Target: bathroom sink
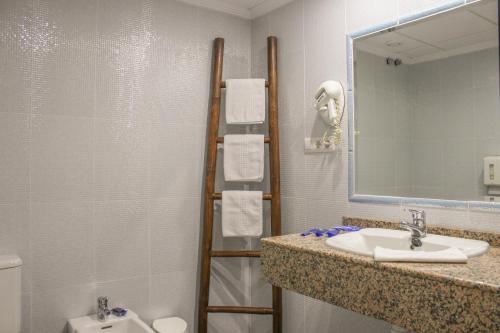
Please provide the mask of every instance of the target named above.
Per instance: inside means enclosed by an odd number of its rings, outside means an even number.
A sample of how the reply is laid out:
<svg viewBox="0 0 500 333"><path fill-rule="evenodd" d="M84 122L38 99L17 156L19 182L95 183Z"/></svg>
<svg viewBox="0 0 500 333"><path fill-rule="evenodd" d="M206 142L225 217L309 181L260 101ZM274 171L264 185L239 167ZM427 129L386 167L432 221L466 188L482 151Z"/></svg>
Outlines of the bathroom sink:
<svg viewBox="0 0 500 333"><path fill-rule="evenodd" d="M142 321L139 318L135 313L129 310L125 317L117 317L113 315L110 315L106 322L101 322L97 320L95 315L71 319L69 321L69 333L143 333L153 333L155 332Z"/></svg>
<svg viewBox="0 0 500 333"><path fill-rule="evenodd" d="M425 251L429 252L446 250L452 248L458 249L469 258L479 256L487 252L489 245L487 242L476 240L430 234L421 239L423 245L412 250L410 248L410 231L375 228L367 228L356 232L342 234L328 239L326 244L336 249L359 255L373 257L375 248L380 247L392 250L409 251Z"/></svg>

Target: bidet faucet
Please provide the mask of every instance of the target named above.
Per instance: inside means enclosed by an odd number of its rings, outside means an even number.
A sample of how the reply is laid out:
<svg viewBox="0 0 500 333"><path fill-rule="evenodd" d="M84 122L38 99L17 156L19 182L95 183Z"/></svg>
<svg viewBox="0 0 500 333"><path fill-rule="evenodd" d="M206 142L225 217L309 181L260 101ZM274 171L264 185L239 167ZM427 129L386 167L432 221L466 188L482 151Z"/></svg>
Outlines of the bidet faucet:
<svg viewBox="0 0 500 333"><path fill-rule="evenodd" d="M101 296L102 297L98 297L97 301L98 305L97 310L97 318L98 320L103 322L107 320L108 316L110 315L110 311L108 307L109 298Z"/></svg>
<svg viewBox="0 0 500 333"><path fill-rule="evenodd" d="M409 211L412 216L412 221L411 223L404 221L400 221L400 228L411 232L411 243L410 248L413 249L416 247L421 247L422 243L421 239L427 236L427 231L425 210L418 210L410 209Z"/></svg>

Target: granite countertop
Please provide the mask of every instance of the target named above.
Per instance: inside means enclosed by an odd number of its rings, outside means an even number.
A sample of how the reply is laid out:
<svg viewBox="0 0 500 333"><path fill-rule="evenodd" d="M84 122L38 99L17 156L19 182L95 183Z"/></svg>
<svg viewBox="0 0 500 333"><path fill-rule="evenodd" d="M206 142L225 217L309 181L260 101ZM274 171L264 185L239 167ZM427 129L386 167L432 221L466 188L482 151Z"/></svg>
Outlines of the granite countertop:
<svg viewBox="0 0 500 333"><path fill-rule="evenodd" d="M367 315L382 319L394 324L420 333L453 332L500 332L500 248L491 246L487 254L469 260L467 264L378 263L371 258L348 253L326 246L324 238L304 237L296 234L262 239L262 266L264 276L270 283ZM379 221L370 222L366 220L345 219L345 224L359 225L363 227L392 227ZM480 238L486 238L496 245L498 234L483 234ZM468 236L452 230L439 228L442 234ZM430 230L435 233L438 229Z"/></svg>

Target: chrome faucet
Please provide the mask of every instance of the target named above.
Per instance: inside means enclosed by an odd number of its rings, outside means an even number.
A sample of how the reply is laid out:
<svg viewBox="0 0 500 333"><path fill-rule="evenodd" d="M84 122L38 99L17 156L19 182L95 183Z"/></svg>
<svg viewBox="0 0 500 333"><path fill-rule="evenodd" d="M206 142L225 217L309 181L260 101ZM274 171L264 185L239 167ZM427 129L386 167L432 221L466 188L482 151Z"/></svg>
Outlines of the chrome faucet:
<svg viewBox="0 0 500 333"><path fill-rule="evenodd" d="M416 247L421 247L422 243L421 239L426 237L427 233L426 218L425 211L421 210L408 209L412 216L412 221L411 223L404 221L400 221L400 228L411 232L411 243L410 248L413 249Z"/></svg>
<svg viewBox="0 0 500 333"><path fill-rule="evenodd" d="M98 297L97 301L98 305L97 310L97 318L98 320L103 322L107 320L108 316L110 315L110 311L108 307L109 298L107 297Z"/></svg>

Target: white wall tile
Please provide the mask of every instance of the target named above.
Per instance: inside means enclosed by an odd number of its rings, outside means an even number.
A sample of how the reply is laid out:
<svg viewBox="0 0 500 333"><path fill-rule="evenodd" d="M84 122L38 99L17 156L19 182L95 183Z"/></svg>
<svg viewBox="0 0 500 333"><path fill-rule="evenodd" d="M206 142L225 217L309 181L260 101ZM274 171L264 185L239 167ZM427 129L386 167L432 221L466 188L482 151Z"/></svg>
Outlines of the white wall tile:
<svg viewBox="0 0 500 333"><path fill-rule="evenodd" d="M383 0L379 1L361 0L356 0L352 1L346 1L346 33L352 33L359 30L365 29L371 26L374 26L397 20L398 12L398 0Z"/></svg>
<svg viewBox="0 0 500 333"><path fill-rule="evenodd" d="M306 328L305 315L305 296L299 294L288 290L283 290L284 319L283 327L285 332L296 333L303 333L308 332L309 328Z"/></svg>
<svg viewBox="0 0 500 333"><path fill-rule="evenodd" d="M188 44L183 47L170 45L170 40L158 39L153 41L152 60L146 78L146 89L145 94L151 113L151 120L158 122L164 122L171 125L180 124L188 126L197 125L205 125L208 107L209 68L211 58L199 56L198 44Z"/></svg>
<svg viewBox="0 0 500 333"><path fill-rule="evenodd" d="M463 93L470 90L474 85L474 80L471 80L471 77L474 77L473 70L473 64L477 61L475 52L458 56L451 57L436 61L440 69L442 84L441 89L445 91L450 91L456 94Z"/></svg>
<svg viewBox="0 0 500 333"><path fill-rule="evenodd" d="M346 79L345 24L345 3L342 1L316 1L304 1L304 42L305 64L305 93L304 109L305 115L304 120L306 136L321 137L326 129L325 125L312 106L313 97L321 83L327 80L336 80L341 82L347 88Z"/></svg>
<svg viewBox="0 0 500 333"><path fill-rule="evenodd" d="M279 89L278 102L279 123L280 127L292 124L297 122L302 123L303 113L308 108L304 109L304 53L300 51L294 51L278 57L279 66L280 69L278 73ZM267 69L265 75L267 78ZM267 58L265 61L267 66Z"/></svg>
<svg viewBox="0 0 500 333"><path fill-rule="evenodd" d="M335 203L327 198L323 199L306 199L306 229L315 228L324 228L337 226L342 224L342 211L335 207Z"/></svg>
<svg viewBox="0 0 500 333"><path fill-rule="evenodd" d="M290 126L284 126L280 128L280 165L281 187L281 195L288 197L304 197L304 193L300 190L304 188L305 163L303 135L304 132L303 125L298 121Z"/></svg>
<svg viewBox="0 0 500 333"><path fill-rule="evenodd" d="M80 116L91 117L94 113L94 95L96 50L95 45L96 34L95 15L97 8L97 0L91 0L76 4L58 0L43 0L35 2L35 16L33 29L38 32L35 39L33 70L32 89L32 112L45 115L54 114L70 116Z"/></svg>
<svg viewBox="0 0 500 333"><path fill-rule="evenodd" d="M305 297L305 324L309 331L320 332L346 332L353 333L376 332L384 333L390 331L390 325L386 322L370 317L360 315L342 308L338 307L311 298Z"/></svg>
<svg viewBox="0 0 500 333"><path fill-rule="evenodd" d="M152 28L155 34L155 38L175 48L185 48L186 43L191 43L196 44L198 41L198 24L192 24L198 17L199 9L181 2L168 0L169 1L151 1L152 7Z"/></svg>
<svg viewBox="0 0 500 333"><path fill-rule="evenodd" d="M347 180L345 177L346 173L345 166L341 163L340 158L342 155L342 151L337 151L330 154L311 154L305 156L305 173L304 190L306 198L311 199L315 198L320 199L327 199L330 193L335 192L346 184ZM325 170L330 170L330 172L325 172Z"/></svg>
<svg viewBox="0 0 500 333"><path fill-rule="evenodd" d="M150 321L151 318L148 317L150 313L150 301L149 297L150 293L149 277L141 277L122 280L99 283L97 283L96 292L97 297L102 296L109 297L109 308L120 307L130 309L139 315L140 318L144 320Z"/></svg>
<svg viewBox="0 0 500 333"><path fill-rule="evenodd" d="M195 330L194 324L195 311L193 310L197 307L196 298L196 289L195 287L198 276L196 271L172 272L162 275L153 275L151 278L151 315L154 319L159 318L177 316L183 318L188 324L188 329L190 332Z"/></svg>
<svg viewBox="0 0 500 333"><path fill-rule="evenodd" d="M481 200L486 190L479 180L482 168L482 160L489 144L483 140L480 146L475 141L482 138L494 138L497 132L495 118L500 115L496 111L498 107L497 91L488 84L490 75L483 71L480 79L473 66L477 57L495 67L491 59L496 55L491 49L429 62L412 65L404 65L397 68L384 66L382 58L359 51L355 54L355 77L360 82L355 102L357 107L356 129L359 133L356 149L357 167L357 193L398 196L402 194L413 197L433 197L460 200ZM417 156L425 164L411 165L412 156ZM476 76L478 87L470 78Z"/></svg>
<svg viewBox="0 0 500 333"><path fill-rule="evenodd" d="M443 102L441 105L445 115L445 123L447 126L442 129L443 137L452 138L473 138L474 132L469 128L474 127L474 117L470 114L474 106L473 100L462 95L458 95L444 92L440 97ZM453 124L453 126L449 126L449 124Z"/></svg>
<svg viewBox="0 0 500 333"><path fill-rule="evenodd" d="M32 242L33 260L33 287L36 292L55 289L75 285L80 285L91 283L95 278L93 226L93 203L62 203L33 203L31 210Z"/></svg>
<svg viewBox="0 0 500 333"><path fill-rule="evenodd" d="M426 168L414 168L413 181L414 186L435 186L442 189L444 182L444 146L441 141L435 140L420 140L414 148L414 156L418 156L421 165L426 165Z"/></svg>
<svg viewBox="0 0 500 333"><path fill-rule="evenodd" d="M468 118L470 122L472 122L475 128L472 134L477 138L492 138L499 137L500 129L500 112L497 111L500 109L500 98L491 98L499 92L498 87L483 87L474 89L473 113L474 111L473 119Z"/></svg>
<svg viewBox="0 0 500 333"><path fill-rule="evenodd" d="M473 69L474 85L476 88L487 87L492 87L498 89L499 82L497 74L498 70L499 62L496 60L499 59L499 48L492 48L475 53L474 58L473 65Z"/></svg>
<svg viewBox="0 0 500 333"><path fill-rule="evenodd" d="M304 37L303 12L304 1L300 0L297 0L269 14L269 35L273 35L278 37L280 43L278 51L278 54L284 55L290 52L303 50Z"/></svg>
<svg viewBox="0 0 500 333"><path fill-rule="evenodd" d="M251 65L252 77L266 77L267 71L267 38L269 35L269 17L266 15L256 18L251 21L251 43L252 63Z"/></svg>
<svg viewBox="0 0 500 333"><path fill-rule="evenodd" d="M201 183L204 170L203 160L205 128L192 126L186 127L181 127L172 124L158 123L153 123L152 127L151 142L151 173L152 197L157 198L180 195L193 197L201 195Z"/></svg>
<svg viewBox="0 0 500 333"><path fill-rule="evenodd" d="M122 1L112 0L99 2L99 8L96 14L98 39L94 42L98 52L96 66L96 116L106 118L120 118L148 120L151 114L145 94L147 86L146 77L150 65L151 55L151 44L154 38L152 31L152 1Z"/></svg>
<svg viewBox="0 0 500 333"><path fill-rule="evenodd" d="M167 198L152 200L150 212L151 236L151 266L152 274L163 274L175 271L193 271L196 267L196 257L198 252L197 235L199 233L200 209L201 201L197 198L186 198L178 197L176 198Z"/></svg>
<svg viewBox="0 0 500 333"><path fill-rule="evenodd" d="M0 113L0 140L1 144L0 149L0 203L12 203L18 201L27 201L29 193L30 141L30 122L29 115L24 114L6 113Z"/></svg>
<svg viewBox="0 0 500 333"><path fill-rule="evenodd" d="M433 93L436 87L441 87L442 81L441 70L438 62L425 62L415 66L410 67L410 74L413 78L412 82L410 83L411 87L415 90L418 98L423 94Z"/></svg>
<svg viewBox="0 0 500 333"><path fill-rule="evenodd" d="M141 121L109 119L95 119L95 138L94 142L95 160L94 166L95 184L95 199L100 200L129 200L146 198L150 197L149 166L150 123Z"/></svg>
<svg viewBox="0 0 500 333"><path fill-rule="evenodd" d="M33 41L31 32L33 27L34 3L32 0L7 0L0 3L0 25L2 28L2 38L0 38L0 81L0 112L27 113L31 113L31 102L32 98L31 89L31 83L33 71Z"/></svg>
<svg viewBox="0 0 500 333"><path fill-rule="evenodd" d="M146 201L110 201L106 202L96 202L95 206L96 272L97 281L103 282L112 280L116 280L148 275L149 271L149 251L148 226L146 205Z"/></svg>
<svg viewBox="0 0 500 333"><path fill-rule="evenodd" d="M95 286L88 284L86 285L78 285L47 291L36 292L33 294L32 307L32 331L39 333L63 333L67 332L67 319L77 317L95 312L96 297Z"/></svg>
<svg viewBox="0 0 500 333"><path fill-rule="evenodd" d="M93 128L92 119L88 118L66 117L37 115L32 118L32 143L31 180L31 198L35 201L45 202L52 201L83 200L91 200L93 196Z"/></svg>
<svg viewBox="0 0 500 333"><path fill-rule="evenodd" d="M251 320L250 330L253 332L272 333L273 328L272 327L272 316L251 316L250 320Z"/></svg>
<svg viewBox="0 0 500 333"><path fill-rule="evenodd" d="M414 126L410 132L416 140L421 139L440 139L444 137L442 130L444 128L446 120L446 115L442 110L440 98L439 94L432 93L419 96L418 102L413 105L412 119L414 123Z"/></svg>
<svg viewBox="0 0 500 333"><path fill-rule="evenodd" d="M185 318L193 328L196 274L199 215L212 56L212 37L226 37L224 77L248 77L251 69L251 21L186 5L174 0L106 1L91 0L74 5L62 0L13 1L0 2L0 171L0 228L0 253L17 253L23 258L23 332L62 332L67 319L94 311L96 282L100 292L109 292L114 299L140 313L148 322L157 317L170 314L162 310L162 297L149 301L150 262L155 259L158 272L164 272L163 295L177 293L179 299L172 304L183 309L178 315ZM156 238L157 254L152 259L149 222L156 225L159 235L175 237L176 231L187 237L180 244ZM244 266L233 267L230 275L236 275ZM191 251L191 261L183 260L187 251ZM151 205L151 191L157 200ZM176 274L178 268L190 273ZM173 255L173 247L183 255ZM171 289L171 279L179 282ZM189 301L185 294L188 290L191 294ZM32 289L32 274L36 281Z"/></svg>
<svg viewBox="0 0 500 333"><path fill-rule="evenodd" d="M413 14L434 8L450 3L450 0L399 0L399 16L405 16Z"/></svg>
<svg viewBox="0 0 500 333"><path fill-rule="evenodd" d="M215 313L210 315L208 322L208 330L210 331L224 333L247 333L250 326L251 320L251 315L226 316L228 314L219 313L221 314Z"/></svg>
<svg viewBox="0 0 500 333"><path fill-rule="evenodd" d="M299 233L306 230L306 217L305 213L306 211L305 207L306 203L305 199L295 198L289 198L283 197L281 203L282 201L282 233L285 234Z"/></svg>

